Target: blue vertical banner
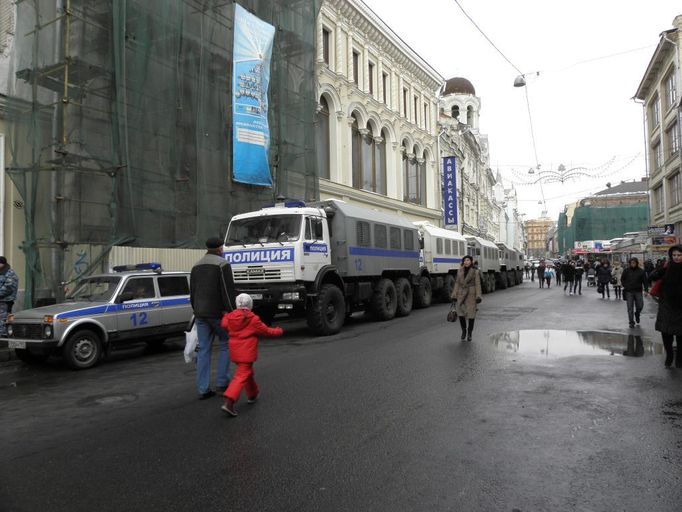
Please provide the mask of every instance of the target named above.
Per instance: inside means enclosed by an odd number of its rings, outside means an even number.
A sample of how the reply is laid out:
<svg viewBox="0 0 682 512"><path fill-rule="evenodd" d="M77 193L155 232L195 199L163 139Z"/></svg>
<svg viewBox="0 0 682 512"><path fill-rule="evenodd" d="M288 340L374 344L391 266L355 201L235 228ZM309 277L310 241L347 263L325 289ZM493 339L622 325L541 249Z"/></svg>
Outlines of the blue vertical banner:
<svg viewBox="0 0 682 512"><path fill-rule="evenodd" d="M275 28L247 11L239 5L235 3L232 96L233 114L233 181L249 184L272 187L272 177L270 171L268 157L270 134L268 122L268 90L270 75L270 65L274 39Z"/></svg>
<svg viewBox="0 0 682 512"><path fill-rule="evenodd" d="M455 157L451 156L442 158L443 172L443 196L444 226L452 226L458 224L457 213L457 201L456 178L456 162Z"/></svg>

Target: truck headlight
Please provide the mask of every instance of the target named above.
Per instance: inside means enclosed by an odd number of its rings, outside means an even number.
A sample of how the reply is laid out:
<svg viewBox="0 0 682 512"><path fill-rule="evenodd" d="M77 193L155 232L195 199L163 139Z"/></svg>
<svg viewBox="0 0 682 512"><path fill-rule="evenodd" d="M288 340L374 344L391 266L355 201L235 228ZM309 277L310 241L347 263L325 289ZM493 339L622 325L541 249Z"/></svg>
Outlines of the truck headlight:
<svg viewBox="0 0 682 512"><path fill-rule="evenodd" d="M300 296L299 292L288 292L282 294L282 300L299 300Z"/></svg>
<svg viewBox="0 0 682 512"><path fill-rule="evenodd" d="M45 325L43 329L43 332L44 338L52 338L53 332L53 327L50 325Z"/></svg>
<svg viewBox="0 0 682 512"><path fill-rule="evenodd" d="M13 326L10 324L9 323L6 327L7 333L9 337L12 337L13 335Z"/></svg>

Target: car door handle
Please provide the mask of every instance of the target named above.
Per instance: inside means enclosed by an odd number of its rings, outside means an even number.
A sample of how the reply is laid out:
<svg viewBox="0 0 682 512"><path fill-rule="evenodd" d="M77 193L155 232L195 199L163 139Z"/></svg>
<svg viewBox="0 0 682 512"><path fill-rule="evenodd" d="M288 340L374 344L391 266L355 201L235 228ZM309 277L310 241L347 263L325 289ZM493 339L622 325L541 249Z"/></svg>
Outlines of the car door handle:
<svg viewBox="0 0 682 512"><path fill-rule="evenodd" d="M160 302L158 301L152 301L151 304L152 307L158 307L160 304Z"/></svg>

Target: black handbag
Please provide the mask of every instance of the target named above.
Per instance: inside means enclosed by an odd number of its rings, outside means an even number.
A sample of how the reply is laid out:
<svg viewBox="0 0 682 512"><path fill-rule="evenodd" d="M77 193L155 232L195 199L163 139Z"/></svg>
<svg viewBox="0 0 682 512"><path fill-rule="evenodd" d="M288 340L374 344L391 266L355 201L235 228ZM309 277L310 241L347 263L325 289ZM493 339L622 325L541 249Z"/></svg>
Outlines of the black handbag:
<svg viewBox="0 0 682 512"><path fill-rule="evenodd" d="M450 309L447 315L447 321L450 322L456 322L458 317L456 310L456 304L452 301Z"/></svg>

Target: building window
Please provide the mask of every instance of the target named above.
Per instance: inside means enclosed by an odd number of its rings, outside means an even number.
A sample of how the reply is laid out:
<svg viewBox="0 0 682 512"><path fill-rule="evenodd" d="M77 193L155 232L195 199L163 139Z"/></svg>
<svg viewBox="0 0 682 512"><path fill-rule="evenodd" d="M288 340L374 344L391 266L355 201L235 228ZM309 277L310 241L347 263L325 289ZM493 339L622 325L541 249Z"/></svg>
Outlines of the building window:
<svg viewBox="0 0 682 512"><path fill-rule="evenodd" d="M387 105L388 105L388 92L389 88L388 79L388 74L386 73L382 73L383 103Z"/></svg>
<svg viewBox="0 0 682 512"><path fill-rule="evenodd" d="M375 67L373 63L369 62L368 65L368 78L369 94L373 96L374 94L374 67Z"/></svg>
<svg viewBox="0 0 682 512"><path fill-rule="evenodd" d="M407 88L403 88L403 117L407 118L408 116L407 111L408 113L408 90Z"/></svg>
<svg viewBox="0 0 682 512"><path fill-rule="evenodd" d="M668 75L665 80L666 94L667 104L667 108L672 108L676 103L677 96L676 83L676 77L674 71L671 71Z"/></svg>
<svg viewBox="0 0 682 512"><path fill-rule="evenodd" d="M330 63L330 36L331 34L329 30L323 27L322 32L322 37L323 57L323 61L328 67Z"/></svg>
<svg viewBox="0 0 682 512"><path fill-rule="evenodd" d="M454 119L458 119L460 114L460 110L459 106L455 105L451 107L451 117Z"/></svg>
<svg viewBox="0 0 682 512"><path fill-rule="evenodd" d="M425 162L420 164L414 154L409 159L407 155L407 149L403 154L404 195L404 201L425 206Z"/></svg>
<svg viewBox="0 0 682 512"><path fill-rule="evenodd" d="M680 147L680 142L678 125L676 121L666 132L666 136L668 143L669 151L669 155L672 156L676 155L679 151Z"/></svg>
<svg viewBox="0 0 682 512"><path fill-rule="evenodd" d="M662 145L659 140L652 148L653 164L653 171L655 172L661 168L663 161Z"/></svg>
<svg viewBox="0 0 682 512"><path fill-rule="evenodd" d="M330 175L330 122L329 107L324 95L320 99L320 108L317 114L316 147L317 153L317 160L319 177L329 179Z"/></svg>
<svg viewBox="0 0 682 512"><path fill-rule="evenodd" d="M356 85L359 85L359 60L360 56L358 52L354 51L353 52L353 80Z"/></svg>
<svg viewBox="0 0 682 512"><path fill-rule="evenodd" d="M423 117L424 129L427 130L429 129L429 124L428 105L427 103L424 103L423 112Z"/></svg>
<svg viewBox="0 0 682 512"><path fill-rule="evenodd" d="M414 116L413 122L417 125L419 125L419 117L418 113L419 113L418 105L418 101L419 101L417 96L413 96L413 118Z"/></svg>
<svg viewBox="0 0 682 512"><path fill-rule="evenodd" d="M652 130L658 126L660 122L660 104L658 96L653 98L650 108L650 129Z"/></svg>
<svg viewBox="0 0 682 512"><path fill-rule="evenodd" d="M663 186L658 186L654 191L654 201L655 213L662 213L664 209Z"/></svg>
<svg viewBox="0 0 682 512"><path fill-rule="evenodd" d="M668 180L668 187L670 195L670 208L680 205L682 202L682 182L679 171Z"/></svg>
<svg viewBox="0 0 682 512"><path fill-rule="evenodd" d="M352 154L353 188L370 191L386 195L386 146L384 141L380 141L371 136L371 130L368 129L368 134L363 136L357 124L357 119L354 115L354 121L352 127Z"/></svg>
<svg viewBox="0 0 682 512"><path fill-rule="evenodd" d="M466 124L469 126L473 126L473 120L474 122L473 115L473 109L470 105L468 108L467 106L467 115Z"/></svg>

